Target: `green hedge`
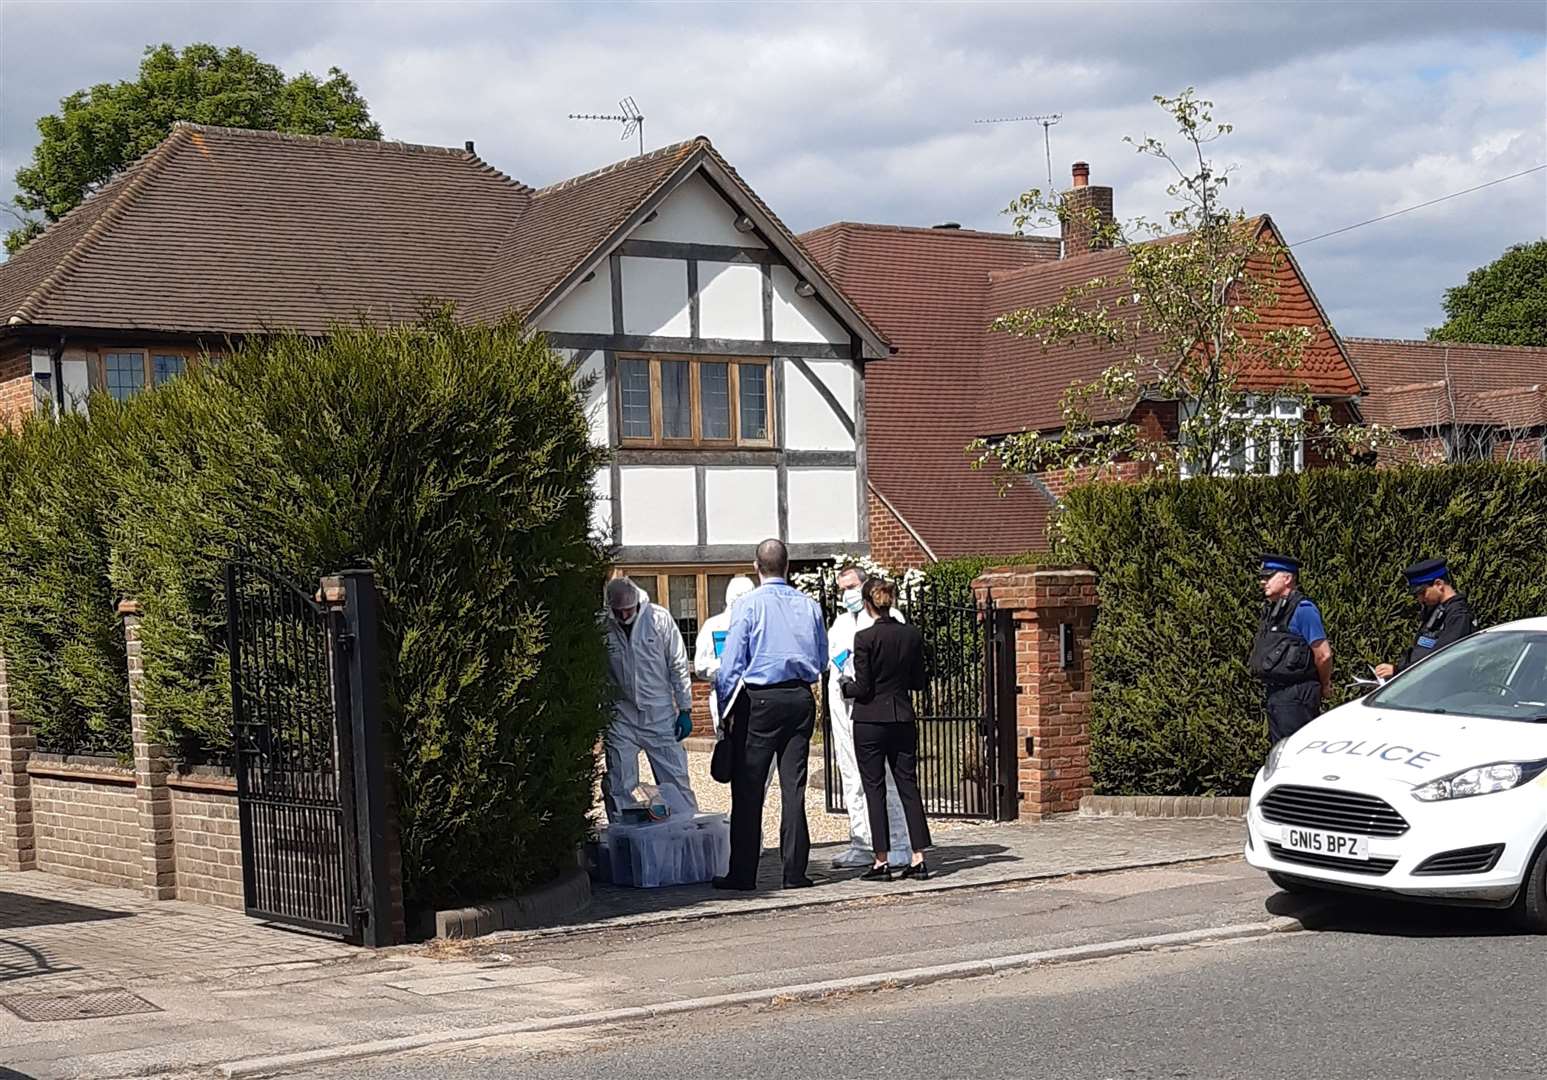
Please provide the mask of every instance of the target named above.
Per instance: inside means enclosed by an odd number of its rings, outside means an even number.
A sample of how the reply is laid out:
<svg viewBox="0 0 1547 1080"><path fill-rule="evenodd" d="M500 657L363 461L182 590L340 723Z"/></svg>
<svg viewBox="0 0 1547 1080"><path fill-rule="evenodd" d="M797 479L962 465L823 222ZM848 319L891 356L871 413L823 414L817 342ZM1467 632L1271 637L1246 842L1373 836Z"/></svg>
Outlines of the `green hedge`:
<svg viewBox="0 0 1547 1080"><path fill-rule="evenodd" d="M593 475L604 454L590 444L582 394L564 361L515 325L461 328L442 312L420 324L384 332L340 327L322 341L287 335L256 342L125 404L93 398L85 466L66 479L73 489L100 489L105 547L112 550L110 591L142 602L147 712L157 735L190 755L223 751L231 744L222 566L239 549L298 582L354 565L374 568L381 592L385 720L393 751L407 902L411 909L503 896L554 875L569 861L586 830L595 770L593 748L608 718L605 651L594 620L606 564L589 537Z"/></svg>
<svg viewBox="0 0 1547 1080"><path fill-rule="evenodd" d="M6 655L11 702L33 727L40 749L49 752L106 754L128 759L131 749L124 640L109 578L109 553L103 530L104 493L100 485L81 481L89 471L95 432L83 417L71 415L58 420L45 413L29 419L19 430L0 429L0 644Z"/></svg>
<svg viewBox="0 0 1547 1080"><path fill-rule="evenodd" d="M1445 557L1484 625L1547 613L1547 467L1519 463L1399 470L1317 470L1293 476L1090 485L1068 493L1056 525L1058 559L1091 565L1100 577L1101 605L1093 645L1092 767L1098 792L1116 794L1243 794L1268 747L1259 687L1247 672L1246 659L1262 606L1256 558L1264 550L1282 551L1304 560L1303 587L1325 615L1339 687L1409 647L1418 614L1399 572L1421 557Z"/></svg>
<svg viewBox="0 0 1547 1080"><path fill-rule="evenodd" d="M938 561L924 567L924 578L933 588L937 595L959 597L971 600L971 583L986 570L994 567L1036 565L1048 559L1048 552L1028 552L1012 556L996 555L968 555Z"/></svg>

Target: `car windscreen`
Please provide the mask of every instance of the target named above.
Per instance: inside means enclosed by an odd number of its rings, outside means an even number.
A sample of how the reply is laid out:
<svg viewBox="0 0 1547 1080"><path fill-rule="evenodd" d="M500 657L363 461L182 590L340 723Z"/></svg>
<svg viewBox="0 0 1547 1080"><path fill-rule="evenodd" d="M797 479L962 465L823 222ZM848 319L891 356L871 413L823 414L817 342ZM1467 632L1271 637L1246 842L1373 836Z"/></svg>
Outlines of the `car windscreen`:
<svg viewBox="0 0 1547 1080"><path fill-rule="evenodd" d="M1495 631L1473 635L1431 656L1400 675L1365 700L1368 706L1445 714L1450 713L1493 718L1529 721L1547 717L1547 631Z"/></svg>

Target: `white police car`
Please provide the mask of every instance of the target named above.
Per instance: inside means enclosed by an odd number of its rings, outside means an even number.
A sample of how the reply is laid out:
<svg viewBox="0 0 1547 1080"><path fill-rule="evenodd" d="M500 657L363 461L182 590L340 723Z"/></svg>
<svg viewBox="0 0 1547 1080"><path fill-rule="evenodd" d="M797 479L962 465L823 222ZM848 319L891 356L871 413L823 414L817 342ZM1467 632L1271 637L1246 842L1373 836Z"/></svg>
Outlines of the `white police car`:
<svg viewBox="0 0 1547 1080"><path fill-rule="evenodd" d="M1490 628L1421 661L1363 699L1332 710L1274 746L1255 779L1249 804L1246 861L1267 872L1277 886L1292 891L1320 888L1381 892L1414 899L1513 908L1522 925L1547 933L1547 617Z"/></svg>

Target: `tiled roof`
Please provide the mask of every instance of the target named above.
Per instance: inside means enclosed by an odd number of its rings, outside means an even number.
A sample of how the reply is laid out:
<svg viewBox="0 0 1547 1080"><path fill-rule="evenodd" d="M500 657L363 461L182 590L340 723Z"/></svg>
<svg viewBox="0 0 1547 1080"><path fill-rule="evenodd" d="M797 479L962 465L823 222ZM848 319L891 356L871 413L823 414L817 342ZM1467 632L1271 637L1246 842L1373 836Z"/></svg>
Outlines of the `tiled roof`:
<svg viewBox="0 0 1547 1080"><path fill-rule="evenodd" d="M1407 431L1444 426L1454 420L1459 423L1519 428L1547 425L1547 348L1406 340L1345 338L1344 343L1368 390L1362 404L1364 416L1372 422Z"/></svg>
<svg viewBox="0 0 1547 1080"><path fill-rule="evenodd" d="M318 333L337 320L394 321L413 316L430 296L468 305L502 241L530 203L533 193L464 150L209 127L178 124L168 138L0 268L0 294L5 322L189 332L256 332L277 326Z"/></svg>
<svg viewBox="0 0 1547 1080"><path fill-rule="evenodd" d="M969 553L1014 554L1044 546L1049 500L1025 484L1000 497L993 472L972 470L964 447L983 430L982 417L987 405L981 391L982 337L990 317L986 308L990 274L1057 259L1058 241L963 230L896 227L841 222L803 235L801 241L897 350L891 358L868 367L866 372L867 464L871 482L940 558Z"/></svg>
<svg viewBox="0 0 1547 1080"><path fill-rule="evenodd" d="M1133 354L1156 357L1156 378L1169 355L1157 337L1141 328L1136 342L1120 350L1088 341L1067 342L1046 348L1037 340L1000 333L988 333L985 343L985 396L993 405L984 434L1056 429L1062 425L1062 399L1069 385L1094 382L1106 368ZM1241 382L1248 388L1271 389L1283 385L1287 378L1305 385L1314 396L1329 398L1353 397L1361 391L1358 379L1293 257L1256 268L1276 295L1276 303L1243 332L1250 335L1291 326L1305 326L1314 335L1294 373L1264 366L1241 371ZM1104 278L1111 284L1091 294L1091 302L1110 305L1128 289L1123 280L1131 254L1126 247L1073 256L1048 265L993 275L988 308L996 316L1027 308L1045 307L1061 300L1068 289ZM1131 402L1097 402L1097 419L1117 419L1126 414ZM1269 242L1277 242L1277 235L1269 218L1256 219L1253 226L1267 230Z"/></svg>
<svg viewBox="0 0 1547 1080"><path fill-rule="evenodd" d="M772 229L769 239L780 246L867 339L867 354L885 353L885 342L818 269L790 232L702 136L535 191L497 171L470 151L387 142L295 135L179 123L165 140L0 267L0 323L238 335L281 328L321 334L337 321L397 322L416 316L426 300L450 300L465 317L489 319L514 311L531 316L677 177L702 163L743 195Z"/></svg>

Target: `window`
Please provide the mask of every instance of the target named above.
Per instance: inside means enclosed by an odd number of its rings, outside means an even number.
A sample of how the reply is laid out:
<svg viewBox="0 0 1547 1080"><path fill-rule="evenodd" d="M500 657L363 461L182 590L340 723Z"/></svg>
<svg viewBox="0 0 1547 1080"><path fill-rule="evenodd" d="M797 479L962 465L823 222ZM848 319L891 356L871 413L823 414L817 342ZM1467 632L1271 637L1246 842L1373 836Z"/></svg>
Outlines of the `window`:
<svg viewBox="0 0 1547 1080"><path fill-rule="evenodd" d="M114 400L123 401L145 387L145 356L142 352L129 353L106 353L103 358L104 380L107 391Z"/></svg>
<svg viewBox="0 0 1547 1080"><path fill-rule="evenodd" d="M625 445L689 445L772 446L769 360L708 360L677 358L624 358L619 361L618 380L621 437Z"/></svg>
<svg viewBox="0 0 1547 1080"><path fill-rule="evenodd" d="M1298 431L1285 428L1286 422L1299 422L1303 417L1303 408L1298 401L1275 399L1250 400L1248 411L1233 415L1231 419L1245 421L1245 430L1217 453L1216 475L1275 475L1303 470L1304 465L1303 439ZM1184 477L1197 474L1198 470L1187 459L1184 452L1182 471ZM1195 406L1184 404L1182 411L1184 419L1195 411Z"/></svg>
<svg viewBox="0 0 1547 1080"><path fill-rule="evenodd" d="M649 595L652 601L667 608L683 634L691 662L696 635L707 619L723 611L726 587L733 576L740 574L751 576L751 567L643 567L634 567L621 570Z"/></svg>
<svg viewBox="0 0 1547 1080"><path fill-rule="evenodd" d="M1373 707L1528 721L1547 714L1547 633L1540 631L1503 631L1481 632L1448 647L1401 674L1366 700Z"/></svg>
<svg viewBox="0 0 1547 1080"><path fill-rule="evenodd" d="M184 374L186 370L187 360L185 356L178 354L155 354L152 359L152 371L154 384L159 385L173 378Z"/></svg>
<svg viewBox="0 0 1547 1080"><path fill-rule="evenodd" d="M1494 460L1494 428L1483 426L1457 425L1446 431L1445 440L1447 461L1452 463L1483 462Z"/></svg>

